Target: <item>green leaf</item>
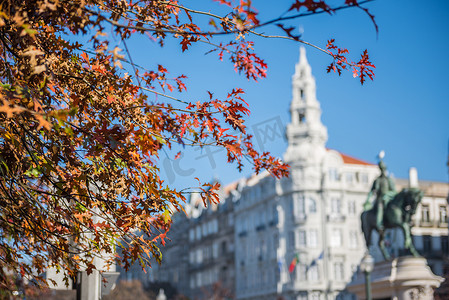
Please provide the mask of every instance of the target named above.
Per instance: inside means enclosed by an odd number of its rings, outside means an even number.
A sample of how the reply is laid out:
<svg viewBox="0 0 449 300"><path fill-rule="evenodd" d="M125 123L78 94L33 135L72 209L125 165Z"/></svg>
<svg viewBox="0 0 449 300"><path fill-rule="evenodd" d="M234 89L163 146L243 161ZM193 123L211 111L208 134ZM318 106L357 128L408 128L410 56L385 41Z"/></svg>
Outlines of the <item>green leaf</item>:
<svg viewBox="0 0 449 300"><path fill-rule="evenodd" d="M42 174L41 169L42 168L38 168L30 167L24 174L25 176L37 178Z"/></svg>

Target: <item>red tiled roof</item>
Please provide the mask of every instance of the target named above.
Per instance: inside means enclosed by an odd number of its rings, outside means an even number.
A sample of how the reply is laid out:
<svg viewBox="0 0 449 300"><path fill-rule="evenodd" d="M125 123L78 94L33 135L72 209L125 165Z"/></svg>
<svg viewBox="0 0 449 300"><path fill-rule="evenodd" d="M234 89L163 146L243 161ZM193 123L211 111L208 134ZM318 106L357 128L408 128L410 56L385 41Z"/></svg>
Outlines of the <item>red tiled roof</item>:
<svg viewBox="0 0 449 300"><path fill-rule="evenodd" d="M344 163L347 164L367 165L375 165L375 164L363 161L359 159L355 158L351 156L346 155L340 152L339 153L342 158Z"/></svg>

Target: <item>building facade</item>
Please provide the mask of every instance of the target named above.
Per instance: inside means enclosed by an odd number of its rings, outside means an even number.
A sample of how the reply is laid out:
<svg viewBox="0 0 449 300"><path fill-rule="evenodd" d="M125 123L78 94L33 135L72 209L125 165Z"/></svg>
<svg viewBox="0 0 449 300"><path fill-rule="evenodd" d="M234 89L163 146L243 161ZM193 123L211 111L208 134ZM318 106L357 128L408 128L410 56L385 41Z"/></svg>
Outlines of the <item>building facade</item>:
<svg viewBox="0 0 449 300"><path fill-rule="evenodd" d="M358 265L365 251L360 225L360 215L363 203L374 179L378 174L377 166L342 154L334 150L326 149L327 129L321 122L321 107L316 97L316 84L307 61L304 48L301 48L300 59L293 76L293 96L290 107L291 121L286 130L288 145L284 159L291 167L291 177L277 180L263 174L255 177L247 183L235 207L236 229L236 265L237 299L276 299L277 294L286 299L320 299L349 298L344 289Z"/></svg>
<svg viewBox="0 0 449 300"><path fill-rule="evenodd" d="M189 249L188 253L189 289L183 293L193 299L212 299L214 294L221 294L231 299L235 296L235 292L234 243L234 220L232 196L227 191L222 190L220 194L222 200L218 205L212 204L205 208L202 200L198 197L192 197L188 210L190 226L185 232L188 236L188 241Z"/></svg>

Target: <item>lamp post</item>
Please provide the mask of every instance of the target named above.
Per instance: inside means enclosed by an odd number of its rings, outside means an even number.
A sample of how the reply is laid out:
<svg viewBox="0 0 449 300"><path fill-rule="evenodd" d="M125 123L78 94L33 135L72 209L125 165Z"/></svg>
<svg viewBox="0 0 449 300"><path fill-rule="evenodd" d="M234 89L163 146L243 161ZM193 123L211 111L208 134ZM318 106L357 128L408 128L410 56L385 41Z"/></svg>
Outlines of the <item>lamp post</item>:
<svg viewBox="0 0 449 300"><path fill-rule="evenodd" d="M160 289L159 292L159 293L156 298L156 300L166 300L167 298L164 292L164 289Z"/></svg>
<svg viewBox="0 0 449 300"><path fill-rule="evenodd" d="M366 299L368 300L372 300L371 293L371 284L370 275L373 270L374 266L374 259L368 252L363 258L361 262L360 267L361 271L364 272L365 276L365 283Z"/></svg>

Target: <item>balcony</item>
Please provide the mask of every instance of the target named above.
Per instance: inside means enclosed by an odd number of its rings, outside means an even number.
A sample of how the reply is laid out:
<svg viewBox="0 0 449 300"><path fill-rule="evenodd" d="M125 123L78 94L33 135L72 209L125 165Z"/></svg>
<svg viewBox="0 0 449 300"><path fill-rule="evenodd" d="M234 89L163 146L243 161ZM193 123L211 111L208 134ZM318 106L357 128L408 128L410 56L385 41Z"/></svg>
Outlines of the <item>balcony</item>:
<svg viewBox="0 0 449 300"><path fill-rule="evenodd" d="M422 227L432 227L434 226L434 222L433 222L429 219L421 219L419 223L419 226Z"/></svg>
<svg viewBox="0 0 449 300"><path fill-rule="evenodd" d="M447 220L441 220L437 222L438 225L437 226L441 228L446 228L448 227L448 223Z"/></svg>
<svg viewBox="0 0 449 300"><path fill-rule="evenodd" d="M421 219L420 221L419 219L419 226L422 227L431 228L429 227L443 228L447 228L448 226L448 225L447 221L443 220L430 220L426 219L426 220Z"/></svg>
<svg viewBox="0 0 449 300"><path fill-rule="evenodd" d="M303 213L299 214L295 214L294 216L294 219L295 223L302 223L306 222L307 218L307 217L308 216Z"/></svg>
<svg viewBox="0 0 449 300"><path fill-rule="evenodd" d="M327 221L330 222L344 222L346 220L346 216L340 213L332 213L327 215Z"/></svg>

